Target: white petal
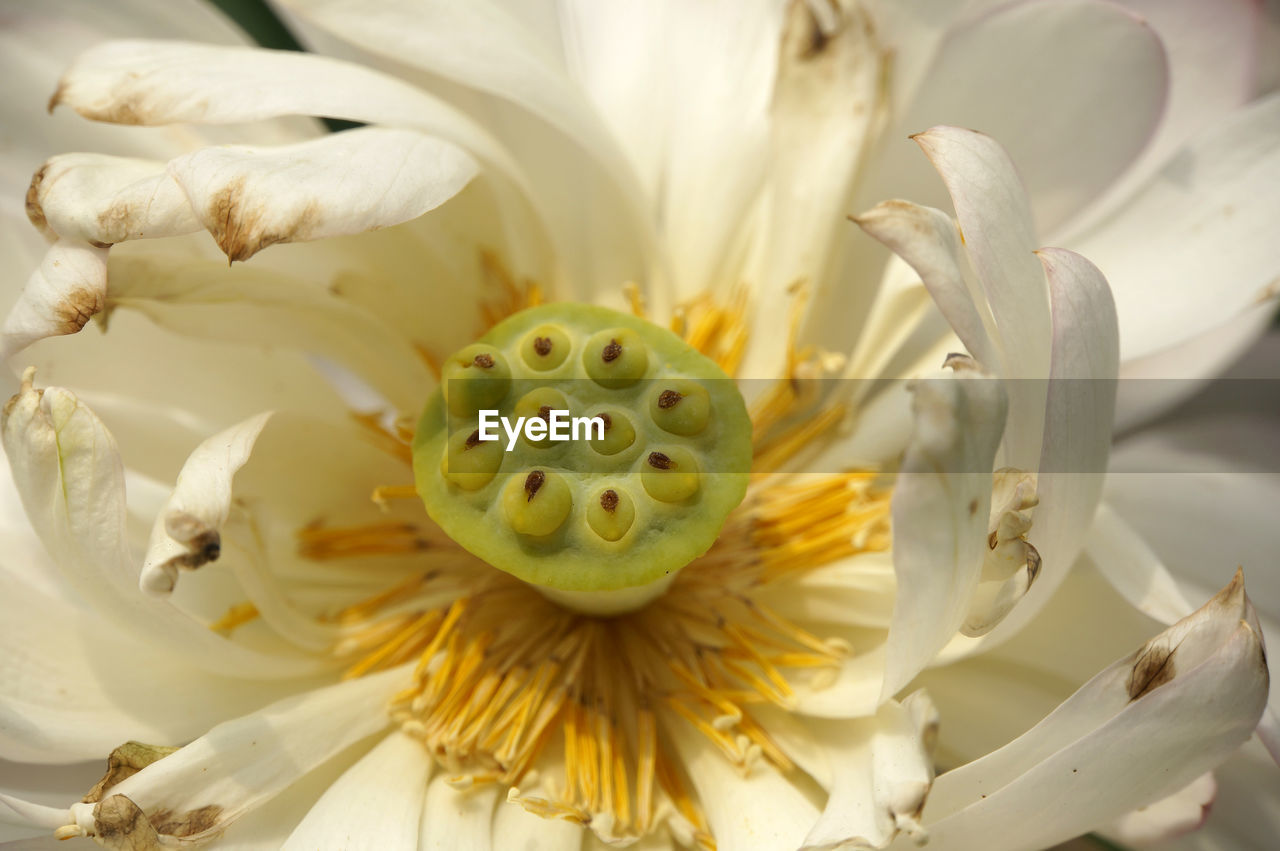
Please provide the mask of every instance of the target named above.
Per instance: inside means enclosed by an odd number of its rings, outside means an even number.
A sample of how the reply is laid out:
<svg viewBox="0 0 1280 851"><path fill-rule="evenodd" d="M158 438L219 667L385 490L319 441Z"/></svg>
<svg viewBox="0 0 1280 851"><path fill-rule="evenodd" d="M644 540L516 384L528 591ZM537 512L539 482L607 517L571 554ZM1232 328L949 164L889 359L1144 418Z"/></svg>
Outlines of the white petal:
<svg viewBox="0 0 1280 851"><path fill-rule="evenodd" d="M498 785L491 783L472 789L458 789L451 785L446 772L438 772L428 785L422 804L418 847L430 851L451 851L457 847L483 851L492 848L492 824L499 791Z"/></svg>
<svg viewBox="0 0 1280 851"><path fill-rule="evenodd" d="M892 502L894 559L898 591L889 638L882 700L892 696L923 668L960 628L979 577L985 552L992 486L991 472L1005 419L1005 400L1000 384L987 376L958 373L956 377L921 380L914 385L915 430L897 479Z"/></svg>
<svg viewBox="0 0 1280 851"><path fill-rule="evenodd" d="M798 848L819 814L813 803L794 785L770 765L758 765L745 777L729 763L717 749L681 721L677 721L671 728L679 753L718 846L741 851L775 851L780 848Z"/></svg>
<svg viewBox="0 0 1280 851"><path fill-rule="evenodd" d="M215 835L235 820L285 789L296 779L353 744L386 728L391 723L385 705L411 674L403 667L282 700L256 713L219 725L197 740L103 791L105 802L121 795L149 814L167 811L176 821L202 814L198 828L185 837L192 842ZM96 804L76 803L72 809L79 825L95 831Z"/></svg>
<svg viewBox="0 0 1280 851"><path fill-rule="evenodd" d="M916 725L908 708L891 700L880 708L875 717L841 722L810 722L832 752L834 784L822 815L806 837L803 848L812 850L851 847L878 849L886 847L900 831L917 833L916 821L924 805L933 775L931 757L922 739L929 732ZM912 698L928 702L921 692ZM932 724L936 726L936 712L932 712Z"/></svg>
<svg viewBox="0 0 1280 851"><path fill-rule="evenodd" d="M1193 139L1127 204L1069 244L1097 264L1112 285L1121 328L1122 356L1126 362L1181 343L1240 316L1258 303L1274 300L1280 263L1268 246L1277 210L1276 194L1257 190L1280 182L1280 149L1273 143L1280 131L1280 96L1271 96L1247 107Z"/></svg>
<svg viewBox="0 0 1280 851"><path fill-rule="evenodd" d="M1201 609L1097 676L1031 731L1000 750L937 779L925 813L931 839L944 847L980 845L993 850L1048 846L1091 829L1123 813L1170 795L1228 756L1248 738L1265 703L1267 678L1256 623L1239 578ZM1006 818L1009 811L1021 814L1015 821Z"/></svg>
<svg viewBox="0 0 1280 851"><path fill-rule="evenodd" d="M46 254L40 268L32 273L19 300L0 327L0 361L7 360L16 352L44 337L76 333L104 306L107 282L107 250L84 243L69 240L57 242Z"/></svg>
<svg viewBox="0 0 1280 851"><path fill-rule="evenodd" d="M954 221L942 211L902 201L886 201L855 218L856 223L867 233L883 243L911 266L919 276L932 298L973 357L991 370L1000 365L990 339L991 317L985 300L975 289L975 274L960 240L960 233Z"/></svg>
<svg viewBox="0 0 1280 851"><path fill-rule="evenodd" d="M44 593L0 566L0 594L6 602L6 629L0 656L0 751L6 758L38 763L101 758L127 739L170 745L188 741L222 720L248 712L310 684L287 679L264 682L210 674L161 644L141 641L66 600Z"/></svg>
<svg viewBox="0 0 1280 851"><path fill-rule="evenodd" d="M943 205L928 176L913 164L909 147L899 142L905 135L939 124L973 128L1000 141L1017 164L1033 202L1036 224L1047 234L1108 187L1146 146L1163 112L1167 86L1167 68L1163 48L1155 33L1136 16L1113 4L1097 2L1007 3L950 30L913 100L886 131L884 156L867 170L870 178L860 194L868 206L886 197L901 197L938 207ZM971 228L960 216L967 237Z"/></svg>
<svg viewBox="0 0 1280 851"><path fill-rule="evenodd" d="M69 810L37 804L11 796L0 794L0 823L43 828L53 830L68 823Z"/></svg>
<svg viewBox="0 0 1280 851"><path fill-rule="evenodd" d="M289 346L335 359L364 379L402 412L418 412L435 383L424 362L406 341L369 313L302 279L248 264L230 269L217 261L193 259L179 254L151 252L118 255L112 262L113 276L108 301L110 309L126 306L139 311L167 329L194 336L259 345L265 342Z"/></svg>
<svg viewBox="0 0 1280 851"><path fill-rule="evenodd" d="M937 169L950 192L967 252L988 301L996 330L994 339L1003 356L1001 364L986 364L1007 379L1043 378L1050 370L1050 309L1044 269L1032 254L1037 242L1026 193L1008 154L995 140L980 133L951 127L938 127L914 137ZM1006 434L1004 464L1025 470L1035 470L1039 459L1045 389L1036 382L1011 381L1008 387L1011 432Z"/></svg>
<svg viewBox="0 0 1280 851"><path fill-rule="evenodd" d="M425 791L432 763L422 744L394 731L330 786L282 847L291 851L313 851L317 849L398 849L416 847Z"/></svg>
<svg viewBox="0 0 1280 851"><path fill-rule="evenodd" d="M3 420L3 442L28 516L67 581L113 623L147 641L169 642L203 668L239 676L276 677L301 674L316 668L316 660L269 656L232 644L168 605L147 599L137 591L138 574L126 538L122 464L112 438L93 413L70 393L58 387L35 391L28 382L21 393L6 405Z"/></svg>
<svg viewBox="0 0 1280 851"><path fill-rule="evenodd" d="M452 144L408 130L368 127L338 133L290 146L267 148L229 146L203 149L171 162L168 170L187 195L198 218L230 260L246 260L262 248L281 242L306 241L382 228L418 217L452 197L475 176L477 168L471 157Z"/></svg>

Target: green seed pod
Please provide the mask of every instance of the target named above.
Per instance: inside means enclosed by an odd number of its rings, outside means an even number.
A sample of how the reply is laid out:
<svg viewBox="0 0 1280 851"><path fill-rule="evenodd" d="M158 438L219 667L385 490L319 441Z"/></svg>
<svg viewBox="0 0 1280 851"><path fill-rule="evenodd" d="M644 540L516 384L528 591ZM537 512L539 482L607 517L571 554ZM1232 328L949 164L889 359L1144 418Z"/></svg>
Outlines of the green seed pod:
<svg viewBox="0 0 1280 851"><path fill-rule="evenodd" d="M510 476L503 489L502 500L504 514L511 528L519 534L538 537L550 535L558 529L569 516L573 503L572 495L562 476L557 473L536 469L524 475Z"/></svg>
<svg viewBox="0 0 1280 851"><path fill-rule="evenodd" d="M572 344L568 335L559 327L547 324L539 326L526 335L520 345L520 354L523 361L528 367L536 371L550 371L560 366L569 355Z"/></svg>
<svg viewBox="0 0 1280 851"><path fill-rule="evenodd" d="M689 436L697 435L705 429L711 416L709 395L703 384L687 379L653 382L654 386L650 393L650 414L654 422L663 430L676 435Z"/></svg>
<svg viewBox="0 0 1280 851"><path fill-rule="evenodd" d="M586 514L588 524L593 531L606 541L615 542L621 539L631 528L635 519L635 505L626 491L619 486L613 486L599 491L587 505Z"/></svg>
<svg viewBox="0 0 1280 851"><path fill-rule="evenodd" d="M632 446L636 438L636 431L628 416L618 409L609 409L593 414L604 421L603 436L596 437L594 431L590 444L593 450L605 456L613 456Z"/></svg>
<svg viewBox="0 0 1280 851"><path fill-rule="evenodd" d="M441 459L441 472L449 482L467 491L475 491L489 483L500 469L503 459L501 444L499 440L482 441L478 429L468 433L463 429L450 436L446 450Z"/></svg>
<svg viewBox="0 0 1280 851"><path fill-rule="evenodd" d="M553 303L513 315L446 362L445 374L460 378L445 401L444 388L431 397L421 415L413 447L416 486L432 519L457 543L489 564L531 584L560 604L595 614L610 614L638 607L662 592L678 570L708 550L728 515L745 494L751 458L751 424L737 388L714 363L666 329L633 316L590 305ZM580 428L564 441L513 439L518 417L540 417L544 408L568 411ZM500 439L465 447L481 425L478 411L485 410L485 429ZM585 419L601 415L609 421L602 434ZM476 366L476 356L487 355L491 366ZM543 360L562 356L558 366L544 367Z"/></svg>
<svg viewBox="0 0 1280 851"><path fill-rule="evenodd" d="M647 347L639 335L629 329L614 328L599 332L591 337L584 349L583 360L587 373L595 382L608 389L619 389L631 386L644 377L648 368L648 356Z"/></svg>
<svg viewBox="0 0 1280 851"><path fill-rule="evenodd" d="M700 478L698 465L692 454L683 449L675 447L665 447L661 450L651 451L644 460L641 476L644 489L653 498L665 503L678 503L692 498L699 490Z"/></svg>
<svg viewBox="0 0 1280 851"><path fill-rule="evenodd" d="M493 346L478 343L470 345L445 361L442 368L441 385L451 414L462 417L473 415L480 409L494 409L506 397L511 385L511 372L505 356Z"/></svg>

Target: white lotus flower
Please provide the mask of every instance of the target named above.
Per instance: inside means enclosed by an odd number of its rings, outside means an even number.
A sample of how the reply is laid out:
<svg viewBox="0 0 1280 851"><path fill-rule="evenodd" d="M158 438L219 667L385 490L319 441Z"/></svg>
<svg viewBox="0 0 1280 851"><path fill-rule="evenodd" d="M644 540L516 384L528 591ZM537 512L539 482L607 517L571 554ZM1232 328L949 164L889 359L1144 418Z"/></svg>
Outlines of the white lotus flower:
<svg viewBox="0 0 1280 851"><path fill-rule="evenodd" d="M5 409L3 435L15 492L1 507L5 609L0 754L23 763L65 763L112 755L107 776L78 803L0 794L0 816L59 838L90 837L109 849L217 842L226 847L579 847L878 848L925 838L941 849L1042 847L1094 829L1164 836L1201 812L1211 771L1251 735L1268 698L1262 630L1238 578L1192 613L1159 562L1113 509L1099 508L1119 374L1208 377L1264 324L1275 263L1262 239L1274 200L1255 188L1280 176L1280 100L1264 100L1225 116L1249 96L1234 5L1205 30L1192 3L1152 9L1163 36L1114 5L1081 1L933 11L911 4L649 7L565 2L552 15L518 4L363 3L291 2L310 38L347 59L175 42L108 42L84 52L62 77L53 102L100 121L163 127L104 135L100 146L131 155L64 154L40 166L26 199L28 216L54 242L3 325L5 354L23 381ZM648 605L615 618L582 617L477 560L427 519L413 490L407 435L436 383L432 366L501 317L541 300L629 304L742 377L790 381L750 385L759 477L713 548ZM976 747L1024 720L994 717L1027 694L1011 665L1055 671L1071 696L1019 738ZM45 45L84 40L77 21L15 10L2 55L29 76ZM223 25L194 6L136 3L189 38L233 40ZM916 379L910 387L844 381L826 395L795 390L821 376ZM1092 634L1078 645L1040 647L1064 618ZM295 115L349 118L369 126L327 136ZM1123 415L1137 421L1171 401L1120 397ZM1139 611L1176 624L1131 639ZM933 780L940 705L945 765L968 763ZM92 24L129 31L146 19L115 16ZM48 557L14 513L19 499ZM916 135L943 182L903 138ZM109 334L74 334L96 316Z"/></svg>

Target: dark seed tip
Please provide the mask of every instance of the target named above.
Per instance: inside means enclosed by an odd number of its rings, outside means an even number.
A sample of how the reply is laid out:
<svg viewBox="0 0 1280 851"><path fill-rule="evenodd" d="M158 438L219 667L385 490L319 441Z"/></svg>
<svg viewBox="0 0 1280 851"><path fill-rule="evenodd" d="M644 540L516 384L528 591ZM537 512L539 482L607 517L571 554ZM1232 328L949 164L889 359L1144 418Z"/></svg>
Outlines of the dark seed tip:
<svg viewBox="0 0 1280 851"><path fill-rule="evenodd" d="M673 461L667 456L660 452L651 452L648 457L647 461L650 466L656 469L664 470L671 469L674 465Z"/></svg>
<svg viewBox="0 0 1280 851"><path fill-rule="evenodd" d="M604 347L602 351L602 360L607 363L611 362L621 356L623 349L616 339L611 339L609 344Z"/></svg>
<svg viewBox="0 0 1280 851"><path fill-rule="evenodd" d="M606 432L610 430L612 426L612 419L610 415L606 413L601 413L597 415L603 422L603 427Z"/></svg>
<svg viewBox="0 0 1280 851"><path fill-rule="evenodd" d="M603 491L600 498L601 507L607 512L614 513L619 502L619 498L616 492L611 489Z"/></svg>
<svg viewBox="0 0 1280 851"><path fill-rule="evenodd" d="M480 431L477 429L470 434L465 441L465 449L470 449L475 447L481 442Z"/></svg>
<svg viewBox="0 0 1280 851"><path fill-rule="evenodd" d="M490 354L483 354L476 355L473 361L476 366L486 369L492 368L496 362Z"/></svg>
<svg viewBox="0 0 1280 851"><path fill-rule="evenodd" d="M527 475L524 486L527 497L527 501L531 501L545 482L545 474L539 470L534 470Z"/></svg>
<svg viewBox="0 0 1280 851"><path fill-rule="evenodd" d="M550 354L553 344L550 338L540 336L535 338L533 345L534 350L537 355L545 357Z"/></svg>
<svg viewBox="0 0 1280 851"><path fill-rule="evenodd" d="M678 404L684 396L675 390L667 389L662 392L659 397L657 403L659 408L664 410L672 408Z"/></svg>

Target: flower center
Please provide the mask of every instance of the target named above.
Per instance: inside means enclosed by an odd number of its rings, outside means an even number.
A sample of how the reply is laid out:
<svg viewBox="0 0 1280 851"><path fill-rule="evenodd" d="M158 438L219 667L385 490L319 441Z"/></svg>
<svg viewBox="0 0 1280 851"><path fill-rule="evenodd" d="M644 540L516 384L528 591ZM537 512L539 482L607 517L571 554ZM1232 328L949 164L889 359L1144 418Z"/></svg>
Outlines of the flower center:
<svg viewBox="0 0 1280 851"><path fill-rule="evenodd" d="M842 410L807 397L804 382L785 380L760 397L748 421L722 373L705 371L704 354L731 372L746 342L741 304L724 307L704 298L681 309L671 325L678 338L631 317L582 306L517 314L440 366L443 380L461 375L461 393L446 389L427 407L411 456L420 494L435 520L345 527L309 526L299 531L299 552L314 560L392 553L415 554L423 574L336 614L342 638L333 650L351 678L416 661L414 673L389 708L401 731L420 740L458 787L497 782L510 800L539 815L579 823L607 842L624 843L665 828L685 846L716 847L687 763L708 746L742 770L799 771L769 732L770 706L791 710L803 694L830 685L870 631L800 626L806 577L836 560L889 548L889 494L872 471L831 475L767 476L841 419ZM570 411L601 412L610 427L593 443L517 438L509 454L503 441L493 471L466 456L488 447L451 407L461 399L528 417L571 400ZM589 578L603 589L575 593L617 594L608 571L646 569L641 548L671 568L644 588L647 605L624 605L602 618L600 604L536 582L534 566ZM654 494L644 476L678 470L691 457L698 466L696 497L673 501ZM586 370L593 353L605 364L634 364L642 344L645 368L631 384L609 387ZM705 424L664 426L662 415L705 397ZM534 531L567 491L569 510L549 534ZM787 380L799 377L813 354L791 350ZM376 501L413 498L409 488L388 486L374 493ZM255 613L232 611L223 627L231 630ZM483 562L515 551L518 557L494 570ZM694 546L674 539L682 534L707 537ZM484 540L502 537L505 546L485 551ZM707 502L716 494L725 506L712 511ZM651 544L638 545L653 523Z"/></svg>
<svg viewBox="0 0 1280 851"><path fill-rule="evenodd" d="M425 406L413 444L415 483L430 516L457 543L489 564L533 585L557 603L592 614L615 614L641 607L668 588L677 571L709 549L727 517L746 492L751 455L751 422L736 386L715 363L673 333L637 317L582 304L551 304L516 313L443 362L441 386Z"/></svg>

